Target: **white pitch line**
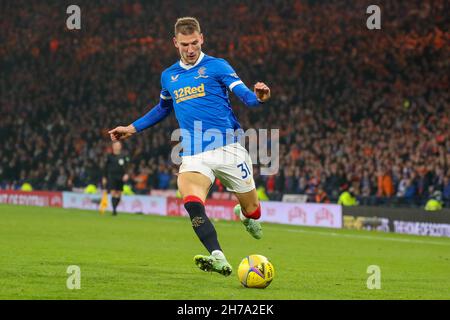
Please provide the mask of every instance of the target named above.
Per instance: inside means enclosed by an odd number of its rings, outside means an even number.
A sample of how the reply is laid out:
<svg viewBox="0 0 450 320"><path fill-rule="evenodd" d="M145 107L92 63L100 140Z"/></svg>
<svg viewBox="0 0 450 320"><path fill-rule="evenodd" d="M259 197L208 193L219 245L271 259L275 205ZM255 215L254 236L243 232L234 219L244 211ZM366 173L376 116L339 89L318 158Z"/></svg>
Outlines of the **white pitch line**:
<svg viewBox="0 0 450 320"><path fill-rule="evenodd" d="M381 240L388 241L409 243L426 244L432 244L437 245L450 246L450 242L446 243L447 242L427 241L411 239L406 239L387 237L378 237L374 236L358 235L344 234L333 232L328 232L308 230L290 229L285 230L281 228L275 224L265 225L270 229L276 229L280 231L284 231L296 233L300 233L313 234L325 236L354 238L358 239ZM232 227L236 226L233 224L223 224L220 226ZM187 223L180 220L171 220L171 222L180 223ZM167 216L155 216L154 217L162 218L166 221ZM263 224L263 230L264 228L264 222ZM345 230L344 228L340 230Z"/></svg>
<svg viewBox="0 0 450 320"><path fill-rule="evenodd" d="M364 239L377 240L381 240L399 242L411 243L426 244L432 244L439 245L450 246L450 243L431 241L426 241L411 239L405 239L385 237L380 237L361 235L357 235L343 234L332 232L327 232L304 230L299 230L289 229L286 231L290 232L299 233L303 233L316 234L326 236L338 236L352 238Z"/></svg>
<svg viewBox="0 0 450 320"><path fill-rule="evenodd" d="M374 236L358 235L344 234L333 232L328 232L308 230L290 229L285 230L280 228L274 224L269 226L265 225L270 229L276 229L280 231L285 231L290 232L297 233L318 234L316 235L339 237L339 236L344 237L362 239L377 240L381 240L397 242L413 243L424 244L433 244L437 245L450 246L450 242L446 243L447 242L428 241L412 239L406 239L387 237L378 237ZM264 230L264 224L262 224L263 228ZM231 225L225 225L228 226L233 226ZM345 230L344 228L340 230ZM406 235L408 234L403 234Z"/></svg>

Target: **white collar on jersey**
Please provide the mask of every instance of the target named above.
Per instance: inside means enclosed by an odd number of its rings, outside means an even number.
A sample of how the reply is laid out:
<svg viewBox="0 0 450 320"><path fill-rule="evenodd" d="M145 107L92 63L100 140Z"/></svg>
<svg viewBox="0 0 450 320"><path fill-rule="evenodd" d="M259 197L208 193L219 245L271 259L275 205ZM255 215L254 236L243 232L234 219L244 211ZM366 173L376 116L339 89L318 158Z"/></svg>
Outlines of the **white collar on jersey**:
<svg viewBox="0 0 450 320"><path fill-rule="evenodd" d="M188 70L198 65L201 61L205 55L203 52L201 52L199 57L194 65L190 65L183 63L181 59L180 59L179 63L180 67L184 68L184 69Z"/></svg>

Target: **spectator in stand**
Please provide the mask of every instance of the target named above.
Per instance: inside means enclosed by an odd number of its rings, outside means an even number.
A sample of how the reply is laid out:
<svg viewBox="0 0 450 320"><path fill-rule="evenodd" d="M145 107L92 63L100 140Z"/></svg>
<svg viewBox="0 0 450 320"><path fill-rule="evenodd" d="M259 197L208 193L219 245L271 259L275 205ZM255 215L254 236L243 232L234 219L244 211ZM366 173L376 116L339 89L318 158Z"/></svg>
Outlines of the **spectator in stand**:
<svg viewBox="0 0 450 320"><path fill-rule="evenodd" d="M327 194L324 189L322 185L319 185L318 188L317 192L315 196L315 202L318 203L330 203L330 201Z"/></svg>
<svg viewBox="0 0 450 320"><path fill-rule="evenodd" d="M417 191L416 186L415 182L414 184L414 179L411 178L406 181L406 189L404 195L405 202L411 205L413 204L416 198Z"/></svg>
<svg viewBox="0 0 450 320"><path fill-rule="evenodd" d="M56 179L56 190L61 191L66 191L67 189L68 182L68 178L64 168L60 168L59 171L58 177Z"/></svg>
<svg viewBox="0 0 450 320"><path fill-rule="evenodd" d="M132 177L133 180L135 184L134 188L137 194L145 194L149 192L149 184L148 186L149 174L150 170L146 167L143 167L138 174Z"/></svg>
<svg viewBox="0 0 450 320"><path fill-rule="evenodd" d="M447 208L450 208L450 174L444 178L444 182L443 184L444 186L442 195L444 203Z"/></svg>
<svg viewBox="0 0 450 320"><path fill-rule="evenodd" d="M162 165L161 165L158 171L158 189L167 190L170 184L171 176L166 166Z"/></svg>
<svg viewBox="0 0 450 320"><path fill-rule="evenodd" d="M391 197L394 193L393 183L391 175L386 169L381 169L379 171L377 179L378 179L378 191L377 196L380 197Z"/></svg>

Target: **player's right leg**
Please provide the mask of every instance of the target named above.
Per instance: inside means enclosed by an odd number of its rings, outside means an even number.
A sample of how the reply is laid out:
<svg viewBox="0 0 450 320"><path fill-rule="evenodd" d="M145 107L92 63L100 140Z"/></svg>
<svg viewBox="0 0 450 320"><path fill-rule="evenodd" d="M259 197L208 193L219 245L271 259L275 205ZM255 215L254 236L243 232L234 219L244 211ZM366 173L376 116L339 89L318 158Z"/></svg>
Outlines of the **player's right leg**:
<svg viewBox="0 0 450 320"><path fill-rule="evenodd" d="M214 166L214 173L227 188L227 190L233 192L239 200L239 204L234 209L235 214L240 218L246 229L254 238L259 239L262 237L262 229L260 224L257 220L261 217L261 209L255 186L253 177L252 160L247 150L238 143L233 143L222 148L215 150L215 157L222 160Z"/></svg>
<svg viewBox="0 0 450 320"><path fill-rule="evenodd" d="M184 201L184 206L190 217L194 231L204 246L209 251L210 255L196 255L193 260L201 270L208 271L214 271L226 276L230 275L232 271L231 265L227 261L218 242L217 233L213 225L205 213L205 208L204 204L211 184L211 178L198 172L190 171L182 171L178 177L178 187Z"/></svg>
<svg viewBox="0 0 450 320"><path fill-rule="evenodd" d="M257 195L256 188L248 192L240 193L235 192L235 196L239 199L239 204L235 206L234 211L235 215L238 216L246 228L247 231L256 239L261 239L263 234L261 224L257 221L261 215L261 207Z"/></svg>

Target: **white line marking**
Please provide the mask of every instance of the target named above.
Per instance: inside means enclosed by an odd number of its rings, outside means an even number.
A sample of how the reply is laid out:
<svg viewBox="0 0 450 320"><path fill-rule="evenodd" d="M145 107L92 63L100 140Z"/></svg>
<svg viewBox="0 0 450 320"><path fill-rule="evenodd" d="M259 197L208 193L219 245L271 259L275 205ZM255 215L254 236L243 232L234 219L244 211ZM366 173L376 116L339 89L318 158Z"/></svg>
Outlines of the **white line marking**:
<svg viewBox="0 0 450 320"><path fill-rule="evenodd" d="M363 235L343 234L332 232L327 232L304 230L300 230L288 229L287 232L315 234L326 236L339 236L343 237L360 239L379 240L410 243L427 244L432 244L439 245L450 246L450 243L431 241L426 241L414 239L406 239L386 237L380 237Z"/></svg>
<svg viewBox="0 0 450 320"><path fill-rule="evenodd" d="M408 243L427 244L441 245L446 246L450 246L450 242L441 242L424 240L412 239L405 239L388 237L380 236L381 237L365 235L344 234L333 232L316 231L312 230L289 229L285 229L275 224L263 224L263 230L264 226L270 229L275 229L279 231L284 231L296 233L314 234L319 235L331 237L343 237L359 239L379 240ZM184 221L172 219L167 219L168 216L150 215L145 215L138 217L141 218L146 219L146 216L151 216L154 218L162 218L159 220L169 221L177 223L185 223ZM235 227L236 224L232 224L225 223L220 225L222 226ZM225 220L220 220L220 222L229 222L231 221ZM380 235L385 234L389 234L387 233L380 233ZM409 235L407 234L400 234L403 235ZM339 230L345 230L344 228Z"/></svg>

